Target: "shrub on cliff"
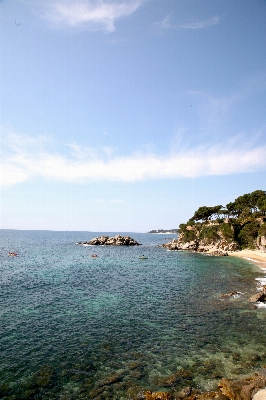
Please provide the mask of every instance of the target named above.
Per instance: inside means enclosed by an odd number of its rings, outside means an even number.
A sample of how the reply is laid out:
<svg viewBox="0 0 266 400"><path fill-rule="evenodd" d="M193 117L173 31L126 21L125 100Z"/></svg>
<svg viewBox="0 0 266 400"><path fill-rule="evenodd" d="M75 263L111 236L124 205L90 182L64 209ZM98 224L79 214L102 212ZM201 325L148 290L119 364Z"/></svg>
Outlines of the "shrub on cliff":
<svg viewBox="0 0 266 400"><path fill-rule="evenodd" d="M221 232L223 237L228 241L233 241L235 238L234 229L232 224L226 223L223 222L219 227L219 228Z"/></svg>
<svg viewBox="0 0 266 400"><path fill-rule="evenodd" d="M218 233L219 225L214 225L212 226L204 226L200 232L199 238L202 239L204 239L208 241L218 240L220 237Z"/></svg>
<svg viewBox="0 0 266 400"><path fill-rule="evenodd" d="M258 233L259 236L266 236L266 223L263 223L260 227Z"/></svg>
<svg viewBox="0 0 266 400"><path fill-rule="evenodd" d="M195 230L185 230L182 234L182 242L184 243L196 240L197 239L197 235Z"/></svg>
<svg viewBox="0 0 266 400"><path fill-rule="evenodd" d="M256 247L256 238L257 238L260 226L259 222L255 220L247 223L243 226L238 235L237 239L239 244L241 248L251 248L251 249Z"/></svg>

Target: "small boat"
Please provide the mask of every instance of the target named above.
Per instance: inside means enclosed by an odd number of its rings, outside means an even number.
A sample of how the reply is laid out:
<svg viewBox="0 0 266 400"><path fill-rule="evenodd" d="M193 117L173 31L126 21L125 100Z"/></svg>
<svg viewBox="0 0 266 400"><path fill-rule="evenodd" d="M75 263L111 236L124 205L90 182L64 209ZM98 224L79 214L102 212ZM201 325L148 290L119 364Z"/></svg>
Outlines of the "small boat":
<svg viewBox="0 0 266 400"><path fill-rule="evenodd" d="M148 259L148 257L142 256L143 257L139 257L139 259Z"/></svg>
<svg viewBox="0 0 266 400"><path fill-rule="evenodd" d="M96 258L99 256L96 254L92 254L91 257Z"/></svg>
<svg viewBox="0 0 266 400"><path fill-rule="evenodd" d="M9 251L8 256L17 256L17 253L13 252L10 252Z"/></svg>

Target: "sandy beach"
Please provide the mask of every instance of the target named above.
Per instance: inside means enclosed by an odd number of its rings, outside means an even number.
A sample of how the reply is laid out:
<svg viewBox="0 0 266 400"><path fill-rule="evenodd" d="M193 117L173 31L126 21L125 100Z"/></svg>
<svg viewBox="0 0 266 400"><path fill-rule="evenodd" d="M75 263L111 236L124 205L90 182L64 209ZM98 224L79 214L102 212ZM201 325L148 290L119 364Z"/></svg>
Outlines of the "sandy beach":
<svg viewBox="0 0 266 400"><path fill-rule="evenodd" d="M246 250L242 250L229 253L230 256L234 256L239 257L244 259L249 260L253 262L258 266L261 268L265 269L266 267L266 252L263 252L259 250L254 250L244 249Z"/></svg>

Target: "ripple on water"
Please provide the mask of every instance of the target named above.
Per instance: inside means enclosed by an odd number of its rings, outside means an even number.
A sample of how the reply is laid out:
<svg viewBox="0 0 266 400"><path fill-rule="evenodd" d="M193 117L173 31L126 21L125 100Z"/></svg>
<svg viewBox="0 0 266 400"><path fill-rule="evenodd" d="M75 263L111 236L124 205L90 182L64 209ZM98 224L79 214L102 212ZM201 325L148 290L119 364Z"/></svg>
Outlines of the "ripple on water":
<svg viewBox="0 0 266 400"><path fill-rule="evenodd" d="M143 389L175 391L187 386L211 389L221 377L235 378L265 364L266 350L266 339L260 333L265 327L264 309L255 309L247 302L251 289L256 290L255 278L259 275L258 270L248 262L228 257L206 257L194 253L170 252L155 246L161 241L159 235L129 234L144 245L139 247L123 248L102 246L97 249L98 259L89 257L95 248L74 245L77 241L88 240L99 234L71 232L15 232L1 231L2 242L0 276L1 322L0 326L1 348L1 395L3 399L39 398L93 398L101 395L111 399L126 399ZM240 296L221 300L220 295L234 291L241 292ZM19 256L11 260L6 255L10 249L15 249ZM148 259L138 260L143 253Z"/></svg>

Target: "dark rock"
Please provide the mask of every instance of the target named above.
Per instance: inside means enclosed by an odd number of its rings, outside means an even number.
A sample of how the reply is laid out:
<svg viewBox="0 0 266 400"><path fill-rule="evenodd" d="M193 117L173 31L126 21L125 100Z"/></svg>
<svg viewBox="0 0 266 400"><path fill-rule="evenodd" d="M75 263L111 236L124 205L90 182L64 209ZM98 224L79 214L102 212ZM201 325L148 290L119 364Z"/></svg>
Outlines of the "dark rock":
<svg viewBox="0 0 266 400"><path fill-rule="evenodd" d="M51 385L54 373L53 369L49 366L43 366L39 371L35 373L34 378L34 380L37 386L42 387L46 387Z"/></svg>
<svg viewBox="0 0 266 400"><path fill-rule="evenodd" d="M98 388L100 387L92 389L89 393L90 398L93 399L104 391L105 389L104 387Z"/></svg>
<svg viewBox="0 0 266 400"><path fill-rule="evenodd" d="M110 376L109 376L105 378L100 381L98 381L97 386L100 387L110 385L114 383L119 381L121 378L121 376L117 374L115 374Z"/></svg>
<svg viewBox="0 0 266 400"><path fill-rule="evenodd" d="M143 388L140 388L142 387L136 385L132 385L132 386L128 388L127 393L128 400L129 399L138 400L145 399L144 396Z"/></svg>
<svg viewBox="0 0 266 400"><path fill-rule="evenodd" d="M171 375L166 377L160 377L156 382L158 386L169 387L170 387L180 382L181 378L181 377L176 374Z"/></svg>

